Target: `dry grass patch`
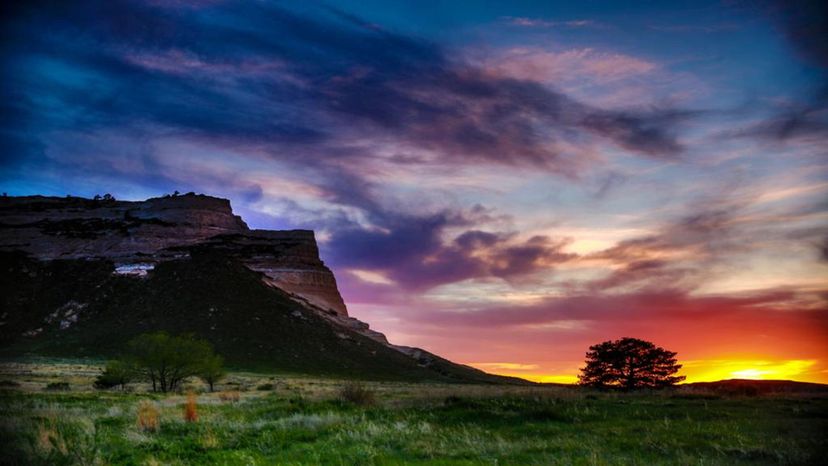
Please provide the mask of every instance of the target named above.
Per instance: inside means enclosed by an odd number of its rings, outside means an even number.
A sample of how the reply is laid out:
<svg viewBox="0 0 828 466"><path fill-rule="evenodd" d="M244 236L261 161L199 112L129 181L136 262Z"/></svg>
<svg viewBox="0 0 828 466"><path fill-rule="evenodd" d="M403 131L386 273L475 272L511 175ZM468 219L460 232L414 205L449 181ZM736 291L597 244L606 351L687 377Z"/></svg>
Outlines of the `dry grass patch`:
<svg viewBox="0 0 828 466"><path fill-rule="evenodd" d="M187 400L184 406L184 412L183 417L185 422L198 422L198 417L196 397L192 392L187 395Z"/></svg>
<svg viewBox="0 0 828 466"><path fill-rule="evenodd" d="M144 432L156 432L160 429L159 412L154 403L146 400L140 402L137 413L137 424L139 429Z"/></svg>
<svg viewBox="0 0 828 466"><path fill-rule="evenodd" d="M218 393L219 399L224 402L231 402L235 403L240 401L241 396L239 391L225 391Z"/></svg>

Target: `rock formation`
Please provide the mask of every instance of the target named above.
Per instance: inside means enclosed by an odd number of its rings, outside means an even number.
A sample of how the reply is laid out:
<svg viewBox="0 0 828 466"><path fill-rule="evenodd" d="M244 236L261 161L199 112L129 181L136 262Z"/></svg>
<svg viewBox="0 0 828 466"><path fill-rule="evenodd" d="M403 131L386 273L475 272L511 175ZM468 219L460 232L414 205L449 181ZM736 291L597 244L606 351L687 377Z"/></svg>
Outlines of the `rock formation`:
<svg viewBox="0 0 828 466"><path fill-rule="evenodd" d="M321 260L313 231L303 230L278 231L252 230L233 213L227 200L191 193L136 202L70 197L0 197L0 261L5 269L0 278L0 357L36 354L55 356L108 357L121 351L125 341L148 331L195 334L207 339L232 363L240 367L265 367L294 372L382 379L496 383L526 383L453 363L421 349L391 345L383 335L348 314L332 272Z"/></svg>
<svg viewBox="0 0 828 466"><path fill-rule="evenodd" d="M251 269L265 274L267 282L320 309L341 317L347 317L347 309L339 293L334 275L321 260L313 232L306 230L277 231L251 230L239 216L234 215L228 200L190 193L185 195L160 197L137 202L69 197L64 198L36 196L0 198L0 251L21 250L40 260L67 259L106 259L114 261L116 273L143 276L159 262L185 256L191 247L213 247L230 251Z"/></svg>

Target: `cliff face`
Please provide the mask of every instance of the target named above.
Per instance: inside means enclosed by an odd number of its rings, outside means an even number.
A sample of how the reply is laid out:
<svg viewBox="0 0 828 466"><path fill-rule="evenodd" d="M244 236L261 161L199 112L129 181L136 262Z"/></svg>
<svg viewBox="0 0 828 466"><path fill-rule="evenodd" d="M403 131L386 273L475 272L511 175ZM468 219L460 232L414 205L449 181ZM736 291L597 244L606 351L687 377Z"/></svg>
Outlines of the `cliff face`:
<svg viewBox="0 0 828 466"><path fill-rule="evenodd" d="M347 309L338 289L334 274L321 262L313 230L272 231L268 230L249 230L237 233L217 235L198 243L195 247L222 251L241 260L249 269L264 274L264 282L292 294L295 299L311 305L322 311L340 316L347 317ZM193 245L182 249L192 249ZM179 248L171 248L171 252Z"/></svg>
<svg viewBox="0 0 828 466"><path fill-rule="evenodd" d="M34 196L0 198L0 251L22 251L39 260L70 259L104 259L114 261L116 273L143 276L160 262L186 257L192 248L217 248L229 252L252 270L263 273L265 281L320 309L347 318L347 309L339 293L333 273L321 261L313 232L304 230L282 231L251 230L239 216L234 215L228 200L201 195L189 194L150 199L139 202Z"/></svg>

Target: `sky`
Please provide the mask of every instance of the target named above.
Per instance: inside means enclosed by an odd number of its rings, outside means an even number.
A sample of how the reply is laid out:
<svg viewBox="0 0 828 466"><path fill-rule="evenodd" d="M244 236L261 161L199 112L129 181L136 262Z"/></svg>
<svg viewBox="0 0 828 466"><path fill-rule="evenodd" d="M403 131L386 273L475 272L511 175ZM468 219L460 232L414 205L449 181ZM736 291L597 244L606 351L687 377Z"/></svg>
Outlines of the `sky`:
<svg viewBox="0 0 828 466"><path fill-rule="evenodd" d="M399 344L417 346L483 370L552 382L574 382L589 345L626 336L646 339L677 353L688 381L757 378L828 382L828 35L828 12L823 2L723 1L356 1L112 1L32 2L1 7L0 190L11 195L112 195L134 201L180 190L226 197L252 228L316 230L323 260L333 269L350 312Z"/></svg>

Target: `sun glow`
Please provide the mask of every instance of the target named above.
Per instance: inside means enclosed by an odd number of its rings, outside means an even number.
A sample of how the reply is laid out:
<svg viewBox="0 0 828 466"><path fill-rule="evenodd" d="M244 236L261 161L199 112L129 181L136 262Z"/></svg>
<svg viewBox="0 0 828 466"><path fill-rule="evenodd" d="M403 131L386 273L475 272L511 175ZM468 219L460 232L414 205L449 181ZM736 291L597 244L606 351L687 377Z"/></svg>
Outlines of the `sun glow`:
<svg viewBox="0 0 828 466"><path fill-rule="evenodd" d="M732 379L771 380L788 380L815 381L816 376L813 372L813 367L817 364L817 360L781 360L745 359L736 359L730 360L724 359L722 360L699 360L683 361L683 369L681 373L687 376L687 382L702 382Z"/></svg>
<svg viewBox="0 0 828 466"><path fill-rule="evenodd" d="M713 360L698 360L680 361L683 367L679 374L687 377L684 383L705 382L733 379L766 380L791 380L824 383L828 382L828 375L824 371L820 372L817 367L818 360L780 360L776 361L760 359L715 359ZM499 375L519 377L535 382L573 384L578 382L577 370L570 373L546 373L539 371L541 367L536 364L502 363L469 363L473 366L485 371Z"/></svg>
<svg viewBox="0 0 828 466"><path fill-rule="evenodd" d="M743 369L745 370L734 371L730 374L735 378L744 379L748 379L761 380L768 371L764 371L757 369Z"/></svg>

